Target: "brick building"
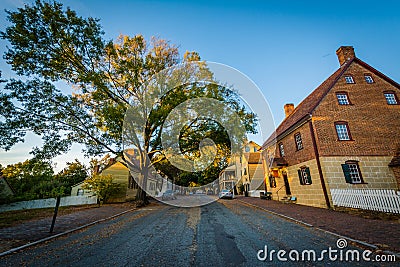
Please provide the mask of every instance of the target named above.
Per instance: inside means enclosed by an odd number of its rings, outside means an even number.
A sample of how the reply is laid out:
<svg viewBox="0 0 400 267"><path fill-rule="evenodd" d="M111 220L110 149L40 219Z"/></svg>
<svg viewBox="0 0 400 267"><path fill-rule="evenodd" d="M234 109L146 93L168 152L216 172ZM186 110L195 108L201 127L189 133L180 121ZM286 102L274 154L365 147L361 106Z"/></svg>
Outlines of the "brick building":
<svg viewBox="0 0 400 267"><path fill-rule="evenodd" d="M332 207L331 189L390 189L399 190L400 184L400 100L400 85L382 73L356 57L352 46L342 46L336 52L341 67L336 71L308 96L295 108L293 104L285 104L285 110L286 118L277 128L274 134L264 142L262 146L264 173L269 191L273 192L273 198L278 199L287 195L297 196L297 203L320 207Z"/></svg>

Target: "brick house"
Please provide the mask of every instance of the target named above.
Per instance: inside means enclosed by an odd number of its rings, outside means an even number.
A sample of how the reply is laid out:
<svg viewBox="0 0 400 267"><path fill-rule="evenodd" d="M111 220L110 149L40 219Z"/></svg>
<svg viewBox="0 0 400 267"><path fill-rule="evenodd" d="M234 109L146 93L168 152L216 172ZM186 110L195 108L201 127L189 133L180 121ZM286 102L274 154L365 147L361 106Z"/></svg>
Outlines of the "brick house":
<svg viewBox="0 0 400 267"><path fill-rule="evenodd" d="M388 189L399 190L400 184L400 100L400 85L382 73L356 57L352 46L342 46L336 52L341 67L320 85L295 108L293 104L286 104L284 108L286 117L271 136L265 141L262 147L264 172L268 190L272 192L274 199L280 199L287 195L296 196L297 203L307 205L326 208L333 206L331 189Z"/></svg>

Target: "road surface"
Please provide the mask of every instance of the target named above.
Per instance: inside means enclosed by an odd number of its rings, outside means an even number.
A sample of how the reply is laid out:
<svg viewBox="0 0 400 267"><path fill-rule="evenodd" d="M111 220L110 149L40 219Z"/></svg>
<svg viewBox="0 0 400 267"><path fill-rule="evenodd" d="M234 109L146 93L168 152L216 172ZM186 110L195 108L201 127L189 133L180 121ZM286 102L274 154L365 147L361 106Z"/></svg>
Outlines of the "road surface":
<svg viewBox="0 0 400 267"><path fill-rule="evenodd" d="M379 266L383 264L361 261L353 261L352 253L359 253L360 258L364 250L345 244L338 248L337 237L281 218L259 209L248 206L236 200L221 200L205 206L193 208L181 208L165 205L152 205L56 239L18 252L14 254L0 258L0 266L149 266L281 266L344 266ZM345 262L347 250L351 252L347 254L349 262ZM340 262L340 252L343 256Z"/></svg>

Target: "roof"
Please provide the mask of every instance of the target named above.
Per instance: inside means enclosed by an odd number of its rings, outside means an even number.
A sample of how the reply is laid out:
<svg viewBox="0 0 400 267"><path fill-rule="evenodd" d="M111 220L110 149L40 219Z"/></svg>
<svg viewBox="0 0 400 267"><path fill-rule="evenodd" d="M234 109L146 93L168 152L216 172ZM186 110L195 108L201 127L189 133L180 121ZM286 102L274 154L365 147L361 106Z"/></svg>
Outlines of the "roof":
<svg viewBox="0 0 400 267"><path fill-rule="evenodd" d="M7 177L5 177L0 174L0 179L4 181L5 185L11 190L12 194L15 194L15 191L13 187L9 183L6 178Z"/></svg>
<svg viewBox="0 0 400 267"><path fill-rule="evenodd" d="M249 152L248 163L251 164L257 164L261 163L262 156L261 153L257 152L251 152L250 154Z"/></svg>
<svg viewBox="0 0 400 267"><path fill-rule="evenodd" d="M343 74L349 67L354 61L366 68L373 73L378 76L400 89L400 85L385 75L361 60L356 57L349 60L345 63L321 84L309 95L299 104L289 116L284 119L282 123L278 126L274 133L270 135L268 139L262 144L262 149L266 148L269 144L273 144L275 141L275 136L277 140L288 131L292 129L295 125L310 118L312 113L318 106L332 88Z"/></svg>

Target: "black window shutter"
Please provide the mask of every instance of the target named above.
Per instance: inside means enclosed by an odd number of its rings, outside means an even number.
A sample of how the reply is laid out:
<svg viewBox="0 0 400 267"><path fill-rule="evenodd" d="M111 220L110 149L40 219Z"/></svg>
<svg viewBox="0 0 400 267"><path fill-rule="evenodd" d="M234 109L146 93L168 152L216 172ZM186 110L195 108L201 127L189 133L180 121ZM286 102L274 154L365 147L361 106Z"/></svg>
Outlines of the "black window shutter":
<svg viewBox="0 0 400 267"><path fill-rule="evenodd" d="M301 186L302 185L304 185L304 182L302 176L301 170L299 168L298 173L298 174Z"/></svg>
<svg viewBox="0 0 400 267"><path fill-rule="evenodd" d="M350 173L349 165L347 164L341 164L343 171L345 177L346 183L352 183L352 179Z"/></svg>
<svg viewBox="0 0 400 267"><path fill-rule="evenodd" d="M312 184L311 175L310 174L310 170L308 166L306 169L305 168L307 174L308 184Z"/></svg>

